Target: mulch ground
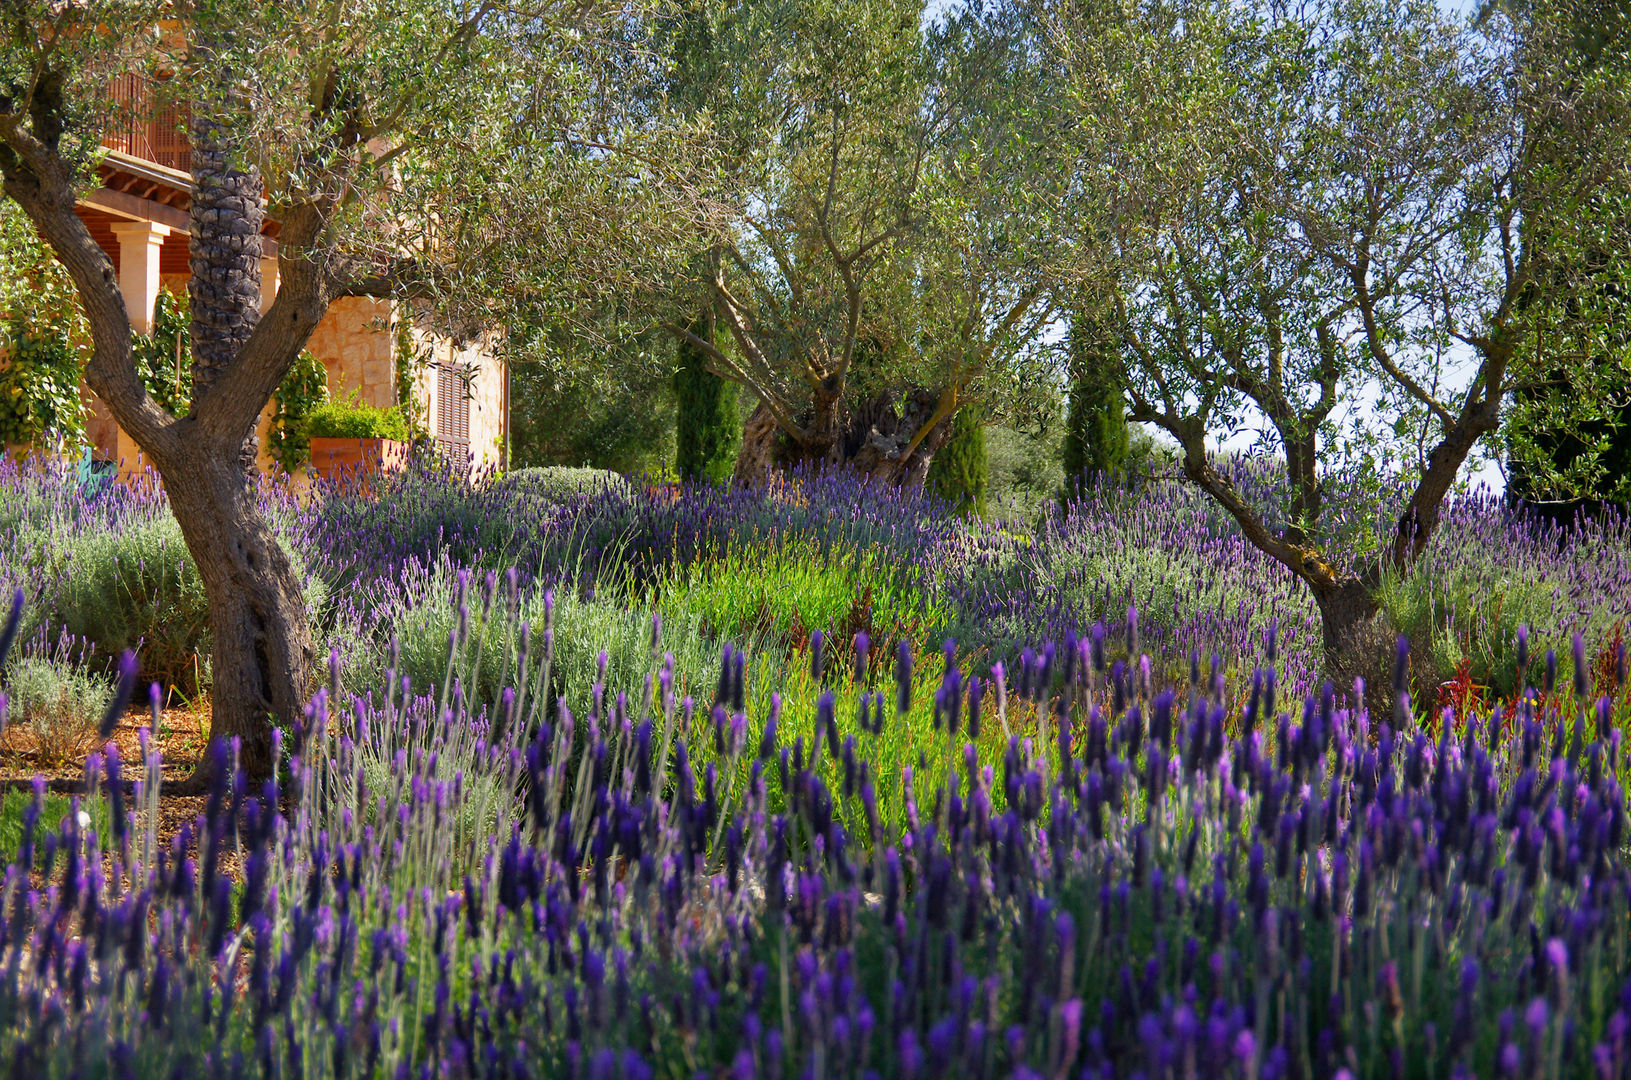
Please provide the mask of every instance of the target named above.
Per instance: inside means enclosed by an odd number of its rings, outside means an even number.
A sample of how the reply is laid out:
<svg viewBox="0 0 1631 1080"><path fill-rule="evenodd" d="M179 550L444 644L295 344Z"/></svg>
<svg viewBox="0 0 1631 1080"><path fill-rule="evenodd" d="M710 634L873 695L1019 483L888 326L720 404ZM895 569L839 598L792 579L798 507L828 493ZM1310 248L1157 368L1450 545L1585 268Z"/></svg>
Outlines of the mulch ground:
<svg viewBox="0 0 1631 1080"><path fill-rule="evenodd" d="M210 717L207 702L193 707L174 707L161 710L156 740L162 759L164 783L160 788L158 835L166 841L204 810L205 797L179 794L165 788L187 778L199 763L206 746ZM89 753L107 744L93 735L69 755L46 755L25 726L9 728L0 738L0 790L28 789L36 775L44 777L51 792L75 794L85 791L85 762ZM138 730L153 728L151 708L132 708L120 722L109 740L119 747L127 782L140 775L141 759Z"/></svg>

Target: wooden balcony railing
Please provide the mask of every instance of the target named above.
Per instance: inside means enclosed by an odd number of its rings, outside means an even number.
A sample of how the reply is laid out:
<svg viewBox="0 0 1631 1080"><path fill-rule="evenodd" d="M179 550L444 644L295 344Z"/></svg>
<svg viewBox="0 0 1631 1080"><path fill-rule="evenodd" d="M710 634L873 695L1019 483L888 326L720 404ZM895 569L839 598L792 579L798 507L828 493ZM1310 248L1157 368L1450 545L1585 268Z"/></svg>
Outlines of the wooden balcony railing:
<svg viewBox="0 0 1631 1080"><path fill-rule="evenodd" d="M117 105L113 122L103 139L103 146L159 165L187 173L191 172L188 113L185 107L170 103L156 103L153 82L140 74L130 73L113 78L109 88L109 97Z"/></svg>

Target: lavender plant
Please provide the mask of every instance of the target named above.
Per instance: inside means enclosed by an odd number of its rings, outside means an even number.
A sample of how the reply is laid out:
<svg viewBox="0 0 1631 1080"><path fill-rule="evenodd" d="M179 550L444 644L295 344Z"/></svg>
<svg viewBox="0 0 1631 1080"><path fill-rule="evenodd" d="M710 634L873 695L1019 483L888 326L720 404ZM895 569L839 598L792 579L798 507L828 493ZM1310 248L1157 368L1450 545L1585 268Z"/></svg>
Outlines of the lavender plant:
<svg viewBox="0 0 1631 1080"><path fill-rule="evenodd" d="M1524 696L1514 711L1416 717L1400 643L1392 715L1377 717L1327 683L1299 702L1281 694L1276 637L1267 637L1245 695L1232 699L1221 663L1200 660L1173 686L1148 654L1114 660L1105 626L1024 652L1016 664L963 672L949 643L936 664L817 638L801 674L826 688L808 713L752 694L753 664L727 650L711 697L683 697L656 633L650 682L622 688L596 678L584 713L550 697L555 627L547 604L542 622L517 629L495 709L443 688L432 702L391 672L374 695L345 694L339 670L279 745L289 765L282 777L252 788L218 744L215 786L200 817L165 845L154 834L159 755L146 745L127 803L124 764L112 749L88 769L112 803L106 836L71 819L42 831L37 800L0 892L0 1057L18 1077L190 1075L692 1077L1631 1076L1631 893L1622 735L1587 681ZM899 770L881 763L890 731L927 707L933 734ZM391 744L391 774L370 773L366 757ZM901 800L898 820L879 812L883 791ZM449 671L469 665L456 636ZM493 808L459 818L474 797Z"/></svg>
<svg viewBox="0 0 1631 1080"><path fill-rule="evenodd" d="M1409 576L1384 575L1378 599L1391 624L1411 637L1417 653L1437 681L1450 678L1465 662L1473 679L1505 695L1514 690L1518 628L1526 627L1540 647L1557 649L1566 676L1572 677L1571 636L1578 631L1591 641L1609 644L1623 636L1631 613L1631 524L1611 511L1564 527L1509 516L1487 499L1465 499L1447 509L1442 528Z"/></svg>

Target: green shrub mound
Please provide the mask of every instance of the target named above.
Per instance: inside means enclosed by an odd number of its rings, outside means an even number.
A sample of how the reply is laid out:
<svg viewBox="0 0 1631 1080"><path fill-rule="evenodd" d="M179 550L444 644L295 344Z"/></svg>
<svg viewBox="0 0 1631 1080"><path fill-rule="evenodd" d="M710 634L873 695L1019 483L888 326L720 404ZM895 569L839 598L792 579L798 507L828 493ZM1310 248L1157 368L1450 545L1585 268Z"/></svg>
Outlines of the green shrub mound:
<svg viewBox="0 0 1631 1080"><path fill-rule="evenodd" d="M83 749L95 732L95 726L113 691L108 679L86 669L83 665L42 656L22 657L10 666L5 676L7 726L23 726L30 732L40 755L49 760L64 760Z"/></svg>
<svg viewBox="0 0 1631 1080"><path fill-rule="evenodd" d="M561 499L584 495L596 495L606 492L621 494L633 494L633 485L616 471L588 467L546 466L521 469L508 473L494 490L498 494L542 496L547 499Z"/></svg>
<svg viewBox="0 0 1631 1080"><path fill-rule="evenodd" d="M126 650L136 653L143 682L154 681L192 696L208 685L210 640L208 604L201 578L175 518L168 513L148 519L127 521L119 532L89 531L73 537L62 547L60 585L52 599L47 624L89 644L96 663L110 665ZM285 549L305 587L308 611L317 612L327 591L320 576L306 573L300 553L286 544Z"/></svg>
<svg viewBox="0 0 1631 1080"><path fill-rule="evenodd" d="M167 514L145 521L132 521L120 532L87 532L74 538L63 554L67 564L61 589L55 600L51 621L76 638L84 640L110 664L125 650L136 652L143 678L195 694L203 681L199 657L208 655L208 606L202 581L175 518Z"/></svg>
<svg viewBox="0 0 1631 1080"><path fill-rule="evenodd" d="M377 407L363 404L353 399L326 402L315 407L306 415L305 430L307 438L342 438L385 439L404 442L412 440L410 426L398 407Z"/></svg>

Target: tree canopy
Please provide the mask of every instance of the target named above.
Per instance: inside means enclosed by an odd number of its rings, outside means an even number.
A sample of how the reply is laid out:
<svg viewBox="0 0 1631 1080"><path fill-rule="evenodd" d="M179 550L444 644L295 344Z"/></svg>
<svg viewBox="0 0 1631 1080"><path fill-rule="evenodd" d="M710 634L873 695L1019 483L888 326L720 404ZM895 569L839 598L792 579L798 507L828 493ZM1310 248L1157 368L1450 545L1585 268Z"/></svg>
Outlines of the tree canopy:
<svg viewBox="0 0 1631 1080"><path fill-rule="evenodd" d="M780 0L708 8L706 39L721 77L704 82L698 97L728 158L718 172L730 216L710 258L701 261L700 284L718 314L715 340L689 333L688 319L671 328L707 357L716 374L749 387L761 403L746 437L737 477L749 480L773 458L851 463L877 475L920 482L957 406L998 390L997 375L1032 342L1051 312L1052 214L1067 173L1049 168L1023 83L1036 75L1006 14L964 9L927 24L920 3Z"/></svg>
<svg viewBox="0 0 1631 1080"><path fill-rule="evenodd" d="M1331 645L1374 609L1368 593L1380 573L1405 569L1428 542L1458 471L1479 439L1497 429L1506 397L1533 377L1546 352L1524 346L1594 322L1596 287L1574 272L1574 253L1592 246L1625 248L1625 216L1601 212L1631 166L1631 111L1624 72L1581 64L1570 44L1568 5L1538 5L1467 24L1426 1L1337 0L1258 8L1225 3L1097 4L1070 0L1037 5L1069 87L1061 124L1079 148L1085 174L1082 249L1089 280L1101 283L1092 316L1114 334L1133 419L1154 424L1178 441L1185 475L1222 503L1255 543L1307 581L1320 601ZM1324 467L1367 416L1365 435L1383 441L1408 473L1410 491L1393 538L1375 561L1345 561L1322 505ZM1278 454L1286 470L1288 497L1278 512L1250 503L1211 461L1208 440L1237 431L1254 417L1266 418L1257 445Z"/></svg>

